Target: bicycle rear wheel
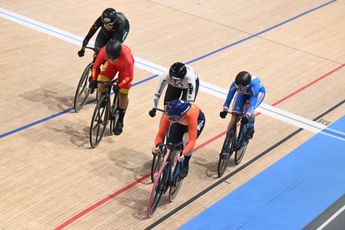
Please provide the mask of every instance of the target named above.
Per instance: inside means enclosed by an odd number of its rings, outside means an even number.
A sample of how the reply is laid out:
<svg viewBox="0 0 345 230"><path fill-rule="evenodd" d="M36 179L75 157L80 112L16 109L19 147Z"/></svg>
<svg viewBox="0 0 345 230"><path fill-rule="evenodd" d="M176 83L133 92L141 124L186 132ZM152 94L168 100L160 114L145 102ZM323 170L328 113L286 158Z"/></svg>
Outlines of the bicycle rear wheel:
<svg viewBox="0 0 345 230"><path fill-rule="evenodd" d="M148 203L147 210L147 215L148 217L152 217L158 206L161 199L162 195L164 192L167 185L168 179L168 164L169 163L165 162L160 169L155 179L150 196Z"/></svg>
<svg viewBox="0 0 345 230"><path fill-rule="evenodd" d="M77 113L78 112L82 109L85 104L90 92L89 88L88 87L88 80L91 75L91 69L93 64L92 62L88 64L84 70L79 81L75 94L74 101L74 109Z"/></svg>
<svg viewBox="0 0 345 230"><path fill-rule="evenodd" d="M182 185L183 179L180 179L178 174L177 176L176 174L176 178L173 179L173 184L170 186L169 191L169 201L172 202L174 201ZM181 163L178 162L175 167L174 174L173 174L174 176L178 166L179 168L180 166L179 170L181 170Z"/></svg>
<svg viewBox="0 0 345 230"><path fill-rule="evenodd" d="M89 133L89 139L91 147L94 148L99 144L104 134L108 121L110 111L109 110L110 106L109 97L108 95L102 95L100 99L97 103L92 117ZM105 106L100 106L103 104Z"/></svg>
<svg viewBox="0 0 345 230"><path fill-rule="evenodd" d="M232 128L231 130L227 132L226 137L223 143L222 150L219 157L218 168L218 176L221 177L224 173L228 165L230 157L233 151L234 142L235 138L235 132Z"/></svg>
<svg viewBox="0 0 345 230"><path fill-rule="evenodd" d="M153 156L153 158L151 166L151 181L154 182L156 176L164 161L164 158L167 150L166 148L162 148L159 153L159 154Z"/></svg>
<svg viewBox="0 0 345 230"><path fill-rule="evenodd" d="M116 125L118 118L118 112L117 110L119 101L118 94L116 93L114 94L113 103L111 107L110 116L110 132L112 135L114 134L113 131Z"/></svg>

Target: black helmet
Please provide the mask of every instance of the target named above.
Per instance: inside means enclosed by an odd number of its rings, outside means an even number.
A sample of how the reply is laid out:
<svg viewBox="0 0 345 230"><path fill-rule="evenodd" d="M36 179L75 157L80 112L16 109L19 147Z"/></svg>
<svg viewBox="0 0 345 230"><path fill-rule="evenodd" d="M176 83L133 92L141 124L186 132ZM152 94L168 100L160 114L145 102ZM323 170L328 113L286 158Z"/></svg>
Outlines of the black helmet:
<svg viewBox="0 0 345 230"><path fill-rule="evenodd" d="M171 78L175 80L183 80L187 72L187 68L186 68L185 64L184 64L180 62L176 62L170 67L169 72L170 78Z"/></svg>
<svg viewBox="0 0 345 230"><path fill-rule="evenodd" d="M109 41L106 46L106 55L107 59L114 60L118 58L120 54L122 47L121 43L118 41L114 39L113 39Z"/></svg>
<svg viewBox="0 0 345 230"><path fill-rule="evenodd" d="M117 13L115 9L111 8L108 8L104 10L101 16L101 18L102 22L108 24L112 24L116 21Z"/></svg>
<svg viewBox="0 0 345 230"><path fill-rule="evenodd" d="M251 75L246 71L242 71L238 73L235 79L235 84L238 86L248 86L251 82Z"/></svg>

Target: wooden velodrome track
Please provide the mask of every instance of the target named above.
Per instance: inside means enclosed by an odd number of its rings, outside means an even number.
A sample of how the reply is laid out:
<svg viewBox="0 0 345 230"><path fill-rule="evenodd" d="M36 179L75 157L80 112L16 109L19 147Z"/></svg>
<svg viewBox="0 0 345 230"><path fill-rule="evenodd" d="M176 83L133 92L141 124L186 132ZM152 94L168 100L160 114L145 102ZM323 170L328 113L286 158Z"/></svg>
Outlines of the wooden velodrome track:
<svg viewBox="0 0 345 230"><path fill-rule="evenodd" d="M218 115L224 100L211 90L201 87L196 104L205 112L207 121L191 163L191 170L176 201L169 203L164 200L152 219L146 219L146 206L152 186L148 178L152 156L150 151L160 118L153 119L148 116L153 92L158 82L156 78L141 82L154 74L140 67L135 69L135 82L140 82L130 90L130 105L126 116L124 133L118 137L106 135L97 149L90 149L88 141L88 130L94 104L88 105L79 114L71 111L75 89L82 71L91 58L91 51L83 58L77 57L80 41L72 41L64 35L59 38L51 34L58 29L83 38L93 22L106 7L114 7L128 17L131 27L126 43L132 50L134 55L152 63L165 67L176 61L190 62L203 81L226 90L238 71L245 69L256 75L260 76L268 92L264 103L311 120L328 111L321 119L331 122L344 115L345 108L344 104L329 110L345 98L345 29L345 1L310 0L244 1L236 0L202 1L192 0L186 1L166 0L138 1L134 0L118 1L65 1L36 0L32 1L12 1L2 0L0 26L1 60L0 175L0 229L142 229L154 224L158 229L178 227L253 177L314 135L311 131L305 130L283 142L280 141L299 128L285 122L278 116L274 118L264 112L256 118L256 133L240 166L232 166L225 172L233 174L193 201L189 200L219 180L216 172L219 154L227 121L220 119ZM45 24L42 28L51 26L48 33L33 28L29 18ZM27 17L22 24L17 23L18 15ZM188 204L177 210L171 211L183 204Z"/></svg>

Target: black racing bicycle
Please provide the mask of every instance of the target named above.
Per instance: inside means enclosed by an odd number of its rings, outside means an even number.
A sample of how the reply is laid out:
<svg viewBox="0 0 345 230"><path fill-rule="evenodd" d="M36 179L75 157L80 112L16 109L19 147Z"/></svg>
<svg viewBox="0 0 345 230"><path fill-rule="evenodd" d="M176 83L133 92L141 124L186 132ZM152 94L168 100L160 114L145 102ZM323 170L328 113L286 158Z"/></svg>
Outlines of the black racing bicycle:
<svg viewBox="0 0 345 230"><path fill-rule="evenodd" d="M164 160L167 150L165 146L166 145L160 145L159 148L160 148L158 152L153 154L153 157L151 165L151 181L154 182L156 175L161 167L164 161ZM162 109L157 108L155 109L161 112L165 113L166 112ZM164 137L163 144L167 140L166 135Z"/></svg>
<svg viewBox="0 0 345 230"><path fill-rule="evenodd" d="M110 82L101 83L106 85L106 92L101 95L95 107L92 118L90 126L89 135L90 144L92 148L95 148L100 142L104 134L106 127L110 119L110 133L113 134L113 130L115 126L118 119L118 109L117 111L119 100L117 83L117 79ZM111 103L111 94L112 88L114 93L113 99L113 103Z"/></svg>
<svg viewBox="0 0 345 230"><path fill-rule="evenodd" d="M74 100L74 110L77 112L79 112L83 107L86 103L88 97L90 93L90 90L88 85L89 79L92 75L92 71L93 61L87 65L82 74L77 87L76 90ZM99 52L99 48L85 47L92 50L97 53Z"/></svg>
<svg viewBox="0 0 345 230"><path fill-rule="evenodd" d="M183 180L179 176L183 161L182 163L177 160L177 156L181 156L183 147L182 141L181 143L175 145L170 143L168 144L161 144L158 150L165 149L171 150L166 160L160 168L155 178L154 182L148 203L147 208L147 216L151 218L157 208L159 204L163 194L164 194L169 190L169 194L168 198L170 202L174 201L181 187Z"/></svg>
<svg viewBox="0 0 345 230"><path fill-rule="evenodd" d="M232 156L233 152L235 152L234 161L235 165L239 164L243 158L245 152L247 147L248 143L244 143L244 136L247 130L248 126L242 122L239 122L242 120L243 114L238 114L236 120L230 129L227 131L225 139L219 156L218 169L218 176L221 177L224 173L229 163L230 157Z"/></svg>

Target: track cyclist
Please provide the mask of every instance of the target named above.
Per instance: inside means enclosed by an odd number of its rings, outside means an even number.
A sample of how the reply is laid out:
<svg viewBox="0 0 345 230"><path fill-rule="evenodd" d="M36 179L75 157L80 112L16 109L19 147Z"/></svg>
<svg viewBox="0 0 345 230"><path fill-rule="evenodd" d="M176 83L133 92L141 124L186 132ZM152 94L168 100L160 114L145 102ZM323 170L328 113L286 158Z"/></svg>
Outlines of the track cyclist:
<svg viewBox="0 0 345 230"><path fill-rule="evenodd" d="M183 142L183 150L182 155L177 158L182 164L182 168L179 176L181 179L187 176L189 168L189 161L192 155L192 151L196 143L197 139L201 133L205 125L205 118L204 114L197 106L185 101L181 100L171 100L167 105L164 113L161 120L158 132L155 139L152 151L155 155L159 150L158 146L162 143L166 132L168 132L167 137L167 143L177 144Z"/></svg>
<svg viewBox="0 0 345 230"><path fill-rule="evenodd" d="M228 125L228 129L232 126L235 121L238 114L244 113L244 116L241 121L245 124L249 123L247 131L244 136L243 145L247 144L254 134L254 127L255 119L254 112L257 107L262 103L266 95L266 90L258 76L251 76L251 74L246 71L242 71L237 74L234 83L233 81L228 92L226 100L223 106L223 111L220 112L220 117L225 118L228 112L230 103L234 99L232 110L232 114L231 119Z"/></svg>

